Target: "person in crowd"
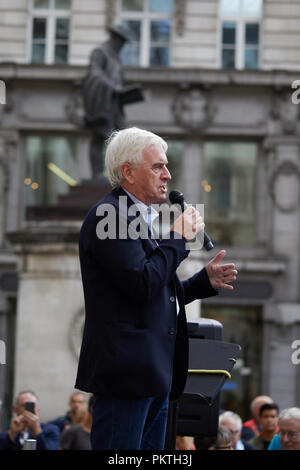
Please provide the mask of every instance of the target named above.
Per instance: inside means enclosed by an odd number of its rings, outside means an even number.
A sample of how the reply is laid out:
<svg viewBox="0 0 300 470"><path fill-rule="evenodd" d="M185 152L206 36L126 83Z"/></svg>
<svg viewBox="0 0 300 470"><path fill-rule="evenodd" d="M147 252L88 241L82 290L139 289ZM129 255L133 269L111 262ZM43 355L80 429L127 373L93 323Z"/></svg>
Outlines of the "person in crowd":
<svg viewBox="0 0 300 470"><path fill-rule="evenodd" d="M60 439L60 448L63 450L91 450L90 433L91 433L92 419L93 395L91 395L88 405L88 409L85 413L84 417L81 423L70 427L62 432Z"/></svg>
<svg viewBox="0 0 300 470"><path fill-rule="evenodd" d="M69 427L73 425L79 424L82 420L86 412L87 408L87 403L85 395L81 392L75 391L77 392L72 393L69 399L69 409L66 414L55 419L48 422L48 424L53 424L57 426L61 432Z"/></svg>
<svg viewBox="0 0 300 470"><path fill-rule="evenodd" d="M279 426L279 432L273 438L267 450L300 450L300 407L292 407L287 409L282 410L279 416L278 422Z"/></svg>
<svg viewBox="0 0 300 470"><path fill-rule="evenodd" d="M178 436L180 435L176 436L176 449L179 450L196 450L194 439L194 437L190 436Z"/></svg>
<svg viewBox="0 0 300 470"><path fill-rule="evenodd" d="M226 427L231 431L232 435L232 442L233 450L254 450L254 447L246 441L242 440L241 433L242 435L242 420L239 415L231 411L226 411L220 415L219 420L219 424Z"/></svg>
<svg viewBox="0 0 300 470"><path fill-rule="evenodd" d="M40 410L38 397L33 391L21 391L17 397L13 407L13 411L16 416L12 418L9 429L1 433L0 434L0 450L22 450L25 440L30 439L36 439L36 450L59 450L59 431L57 427L51 424L45 424L40 422L39 417ZM30 409L33 411L28 411L28 403L30 403Z"/></svg>
<svg viewBox="0 0 300 470"><path fill-rule="evenodd" d="M214 443L208 450L234 450L233 445L233 437L231 431L225 426L219 425L218 430L216 441Z"/></svg>
<svg viewBox="0 0 300 470"><path fill-rule="evenodd" d="M248 441L255 436L260 434L261 430L259 420L259 411L262 405L269 403L273 403L273 399L270 397L265 395L261 395L254 398L251 403L250 407L251 411L253 417L245 422L243 423L242 438L247 441Z"/></svg>
<svg viewBox="0 0 300 470"><path fill-rule="evenodd" d="M277 404L273 403L267 403L261 406L259 414L259 420L261 428L261 434L254 437L248 442L258 450L267 450L271 441L276 433L279 431L278 422L278 418L279 408Z"/></svg>

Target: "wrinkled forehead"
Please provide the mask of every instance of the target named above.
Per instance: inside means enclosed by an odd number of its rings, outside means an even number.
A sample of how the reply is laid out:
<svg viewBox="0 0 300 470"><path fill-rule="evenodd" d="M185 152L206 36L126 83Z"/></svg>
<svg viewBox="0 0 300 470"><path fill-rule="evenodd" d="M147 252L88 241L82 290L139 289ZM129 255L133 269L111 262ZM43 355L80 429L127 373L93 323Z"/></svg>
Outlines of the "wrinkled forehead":
<svg viewBox="0 0 300 470"><path fill-rule="evenodd" d="M280 430L296 432L300 432L300 420L299 420L295 418L290 418L288 419L284 419L280 421Z"/></svg>
<svg viewBox="0 0 300 470"><path fill-rule="evenodd" d="M24 393L18 397L17 404L21 406L25 404L25 403L29 401L32 402L37 403L38 400L37 399L33 394L29 393Z"/></svg>
<svg viewBox="0 0 300 470"><path fill-rule="evenodd" d="M168 162L166 154L163 148L160 144L149 144L144 147L142 151L143 163L147 163L151 164L158 163L162 163L167 164Z"/></svg>

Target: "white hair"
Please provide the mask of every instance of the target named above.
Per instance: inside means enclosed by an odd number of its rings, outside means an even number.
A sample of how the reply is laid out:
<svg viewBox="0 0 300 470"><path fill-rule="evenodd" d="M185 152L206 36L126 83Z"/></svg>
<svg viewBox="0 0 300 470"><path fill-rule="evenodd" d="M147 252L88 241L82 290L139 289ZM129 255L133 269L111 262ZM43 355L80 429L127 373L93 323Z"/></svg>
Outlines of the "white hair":
<svg viewBox="0 0 300 470"><path fill-rule="evenodd" d="M239 431L242 429L242 420L239 415L231 411L226 411L220 415L219 419L219 423L222 424L223 421L226 420L231 420L235 422L237 426Z"/></svg>
<svg viewBox="0 0 300 470"><path fill-rule="evenodd" d="M285 409L280 412L278 421L280 425L280 423L281 421L289 419L296 419L300 421L300 408L296 407L290 407L292 408Z"/></svg>
<svg viewBox="0 0 300 470"><path fill-rule="evenodd" d="M105 161L105 165L108 177L110 182L113 187L118 186L122 183L123 177L121 169L121 165L126 162L139 166L143 161L142 150L149 145L160 145L166 153L168 147L166 142L159 136L149 131L135 127L131 127L113 132L107 141Z"/></svg>

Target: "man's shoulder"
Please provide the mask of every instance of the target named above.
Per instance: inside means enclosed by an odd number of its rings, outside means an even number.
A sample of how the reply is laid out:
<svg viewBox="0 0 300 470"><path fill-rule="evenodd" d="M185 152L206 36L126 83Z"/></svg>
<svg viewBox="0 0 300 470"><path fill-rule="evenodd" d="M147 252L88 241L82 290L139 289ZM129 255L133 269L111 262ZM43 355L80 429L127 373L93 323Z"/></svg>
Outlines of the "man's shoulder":
<svg viewBox="0 0 300 470"><path fill-rule="evenodd" d="M58 426L52 423L40 423L42 430L43 433L52 433L60 435L59 434L59 430Z"/></svg>

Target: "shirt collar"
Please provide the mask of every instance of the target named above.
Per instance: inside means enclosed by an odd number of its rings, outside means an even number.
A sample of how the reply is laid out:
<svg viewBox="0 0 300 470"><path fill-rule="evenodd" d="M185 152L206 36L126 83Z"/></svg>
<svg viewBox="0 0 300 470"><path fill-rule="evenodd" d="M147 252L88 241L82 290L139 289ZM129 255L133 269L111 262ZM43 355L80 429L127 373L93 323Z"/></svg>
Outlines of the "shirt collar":
<svg viewBox="0 0 300 470"><path fill-rule="evenodd" d="M151 206L148 206L137 198L123 187L122 188L136 205L138 205L139 211L140 209L141 214L146 222L148 222L148 212L150 209L151 213L151 222L158 217L159 213L150 205Z"/></svg>

